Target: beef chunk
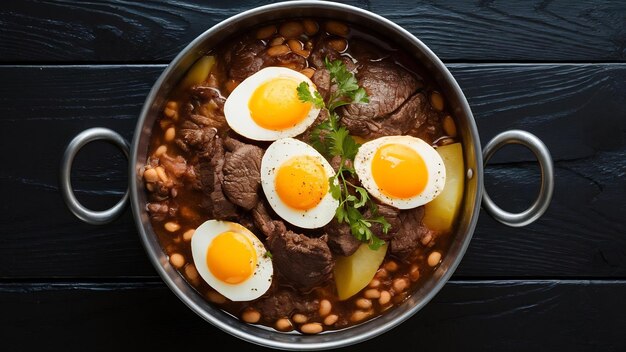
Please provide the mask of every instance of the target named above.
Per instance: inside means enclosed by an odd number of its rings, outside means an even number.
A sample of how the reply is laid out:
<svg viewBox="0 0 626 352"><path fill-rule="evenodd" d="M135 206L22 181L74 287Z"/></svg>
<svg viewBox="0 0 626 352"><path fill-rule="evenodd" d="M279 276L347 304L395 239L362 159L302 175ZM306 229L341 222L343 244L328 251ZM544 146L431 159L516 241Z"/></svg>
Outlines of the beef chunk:
<svg viewBox="0 0 626 352"><path fill-rule="evenodd" d="M222 220L229 219L234 219L238 216L236 206L227 199L223 191L222 184L223 180L224 152L223 146L220 138L216 135L214 143L213 153L210 160L201 159L199 163L195 168L195 172L199 175L201 190L207 195L202 199L201 207L205 209L216 219Z"/></svg>
<svg viewBox="0 0 626 352"><path fill-rule="evenodd" d="M249 39L243 39L237 42L226 52L224 57L228 70L229 77L240 82L246 78L260 70L263 67L264 61L260 54L266 48L262 41L248 38Z"/></svg>
<svg viewBox="0 0 626 352"><path fill-rule="evenodd" d="M275 321L278 319L288 317L295 313L309 314L318 310L319 308L319 301L311 297L302 296L302 295L293 290L287 289L280 289L262 297L254 302L254 307L260 312L262 317L267 321Z"/></svg>
<svg viewBox="0 0 626 352"><path fill-rule="evenodd" d="M426 119L426 115L423 112L428 106L425 96L420 92L414 95L390 115L379 118L368 119L366 118L357 118L345 116L341 121L351 133L351 134L369 138L376 138L389 135L405 135L409 130L417 128L423 124Z"/></svg>
<svg viewBox="0 0 626 352"><path fill-rule="evenodd" d="M417 207L417 208L401 211L399 215L400 228L392 240L390 249L392 254L402 259L406 258L416 250L421 245L423 238L429 235L429 230L422 223L424 212L423 206Z"/></svg>
<svg viewBox="0 0 626 352"><path fill-rule="evenodd" d="M352 118L368 118L370 119L380 117L390 114L401 106L418 88L418 83L410 73L398 65L385 61L366 63L360 67L356 76L360 86L364 88L368 94L370 102L367 104L356 104L348 105L344 108L343 115Z"/></svg>
<svg viewBox="0 0 626 352"><path fill-rule="evenodd" d="M345 223L339 224L336 219L333 219L324 229L328 237L328 246L333 253L344 256L348 256L354 253L358 249L361 244L361 241L355 238L351 233L350 226Z"/></svg>
<svg viewBox="0 0 626 352"><path fill-rule="evenodd" d="M232 138L225 139L225 147L230 151L226 153L223 170L224 174L223 189L225 194L231 202L248 210L254 208L259 201L259 195L261 188L261 182L260 169L261 161L264 151L260 148L256 146L242 143Z"/></svg>
<svg viewBox="0 0 626 352"><path fill-rule="evenodd" d="M324 238L310 238L302 234L297 234L291 231L288 231L280 234L273 235L268 238L268 245L273 257L273 262L276 266L277 270L291 283L297 288L302 291L308 291L324 283L330 278L334 264L331 252Z"/></svg>
<svg viewBox="0 0 626 352"><path fill-rule="evenodd" d="M330 73L325 67L320 69L316 70L311 79L311 80L315 85L318 91L325 101L327 101L331 92L331 86Z"/></svg>
<svg viewBox="0 0 626 352"><path fill-rule="evenodd" d="M372 223L372 227L370 228L374 235L383 240L387 241L391 240L401 227L401 223L399 217L400 210L394 207L388 205L382 204L377 204L377 211L379 216L383 216L391 226L389 230L386 234L383 232L383 228L381 224L377 223ZM369 209L364 214L365 218L371 218L372 214Z"/></svg>
<svg viewBox="0 0 626 352"><path fill-rule="evenodd" d="M217 132L216 128L201 125L191 120L186 120L181 125L180 131L178 133L180 137L175 140L176 144L182 149L188 152L192 149L195 150L200 158L209 158L212 154L214 146L214 142Z"/></svg>
<svg viewBox="0 0 626 352"><path fill-rule="evenodd" d="M252 212L254 223L261 231L265 236L270 237L279 235L287 231L285 225L282 220L274 220L268 212L267 207L264 202L258 202Z"/></svg>
<svg viewBox="0 0 626 352"><path fill-rule="evenodd" d="M407 99L413 95L419 87L419 82L407 71L393 63L382 61L363 64L356 76L360 85L365 88L369 96L369 103L363 104L353 104L343 107L340 113L343 117L342 121L352 134L365 137L375 137L392 134L402 134L413 126L412 122L415 118L416 113L425 101L423 95L414 96L407 103Z"/></svg>

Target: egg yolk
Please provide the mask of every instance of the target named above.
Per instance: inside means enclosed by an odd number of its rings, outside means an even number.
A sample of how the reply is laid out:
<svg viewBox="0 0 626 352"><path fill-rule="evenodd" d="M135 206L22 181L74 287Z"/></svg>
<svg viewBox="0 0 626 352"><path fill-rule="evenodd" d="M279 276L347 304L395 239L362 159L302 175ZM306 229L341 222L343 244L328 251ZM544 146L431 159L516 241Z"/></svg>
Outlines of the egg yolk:
<svg viewBox="0 0 626 352"><path fill-rule="evenodd" d="M276 192L282 201L287 205L292 208L300 210L308 210L318 205L328 191L328 177L323 166L318 159L310 156L299 156L288 160L280 166L276 174L275 183Z"/></svg>
<svg viewBox="0 0 626 352"><path fill-rule="evenodd" d="M301 102L297 93L298 81L294 79L281 77L270 80L260 85L252 94L248 104L249 109L252 119L261 127L272 130L283 130L295 126L307 116L311 107L310 103Z"/></svg>
<svg viewBox="0 0 626 352"><path fill-rule="evenodd" d="M216 236L208 248L206 261L209 269L216 278L226 283L233 284L237 284L242 282L249 278L252 274L256 265L256 252L250 240L245 236L236 232L227 231Z"/></svg>
<svg viewBox="0 0 626 352"><path fill-rule="evenodd" d="M376 184L383 194L393 198L409 198L420 194L424 189L428 181L428 173L426 164L421 156L413 149L405 145L399 144L387 144L379 148L376 152L372 160L372 176Z"/></svg>

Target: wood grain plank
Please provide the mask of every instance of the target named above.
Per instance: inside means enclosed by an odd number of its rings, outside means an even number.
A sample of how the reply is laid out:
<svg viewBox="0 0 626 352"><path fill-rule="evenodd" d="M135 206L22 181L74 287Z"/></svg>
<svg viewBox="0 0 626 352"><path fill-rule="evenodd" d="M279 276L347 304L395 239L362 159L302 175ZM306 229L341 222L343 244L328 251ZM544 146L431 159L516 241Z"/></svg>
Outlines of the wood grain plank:
<svg viewBox="0 0 626 352"><path fill-rule="evenodd" d="M428 305L401 325L372 340L339 350L346 351L377 351L393 346L404 346L408 350L551 351L623 351L626 347L623 332L626 328L626 304L622 298L626 293L626 284L622 281L489 281L470 282L454 281L448 283ZM122 348L126 350L177 350L184 345L186 350L205 350L207 343L235 350L265 351L269 350L240 340L217 329L197 316L175 297L162 283L115 284L0 284L0 328L5 348L23 351L40 350L42 343L54 350L61 348L66 351L83 351L85 345L96 351L107 351Z"/></svg>
<svg viewBox="0 0 626 352"><path fill-rule="evenodd" d="M399 0L391 3L381 0L347 0L342 2L373 11L397 23L422 40L445 61L478 61L482 62L505 61L559 61L563 62L622 61L626 60L626 3L616 0L599 2L587 0L573 2L567 1L519 0L502 2L490 1L467 2L449 1L444 2ZM5 1L0 4L0 62L168 62L197 35L226 18L257 6L271 3L266 0L228 1L220 0L210 2L194 0L160 2L156 1L131 2L119 0L91 2L60 1L44 2L30 1Z"/></svg>
<svg viewBox="0 0 626 352"><path fill-rule="evenodd" d="M588 65L455 65L450 68L467 95L475 115L483 144L496 133L511 128L527 129L541 137L550 149L556 162L556 188L552 205L541 220L525 228L513 229L497 223L482 212L469 250L457 272L458 277L626 277L626 222L625 218L626 124L626 64ZM151 86L165 66L28 66L0 67L0 137L7 152L0 154L0 185L5 197L0 208L0 278L87 277L155 277L141 246L129 210L119 221L103 226L86 225L74 218L64 206L58 187L58 167L63 150L71 138L83 129L99 126L109 127L131 138L140 109ZM88 206L103 208L114 203L125 189L127 164L125 158L110 145L94 143L80 153L74 167L73 181L79 197ZM510 147L498 154L486 169L486 184L490 195L506 209L519 210L531 203L538 189L539 173L531 155L522 149Z"/></svg>

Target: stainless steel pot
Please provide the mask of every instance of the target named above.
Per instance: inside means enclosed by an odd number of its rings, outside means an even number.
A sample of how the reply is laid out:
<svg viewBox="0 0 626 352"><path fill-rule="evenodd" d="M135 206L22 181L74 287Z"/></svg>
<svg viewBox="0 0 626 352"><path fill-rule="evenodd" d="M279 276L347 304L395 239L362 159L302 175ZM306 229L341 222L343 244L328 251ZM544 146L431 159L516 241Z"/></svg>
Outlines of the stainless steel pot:
<svg viewBox="0 0 626 352"><path fill-rule="evenodd" d="M492 217L508 226L525 226L540 217L548 207L553 192L553 167L550 155L544 144L532 134L517 130L503 132L490 141L482 151L476 125L466 98L453 77L437 56L423 43L401 27L382 17L358 8L338 3L311 1L291 1L263 6L242 13L225 20L206 31L189 44L171 63L156 82L146 100L137 123L130 151L128 143L118 134L108 129L96 128L86 130L69 143L61 165L61 185L63 195L70 210L83 221L93 224L103 224L114 220L123 210L129 195L138 232L153 265L166 284L190 309L215 326L246 341L269 347L290 350L315 350L335 348L355 344L375 337L403 322L417 312L435 296L451 276L461 260L470 242L479 214L481 204ZM153 125L169 92L195 61L224 38L266 21L304 16L338 20L363 26L394 42L410 53L429 70L442 89L456 117L464 152L467 174L460 224L451 245L440 266L405 302L375 319L351 328L312 336L293 333L284 333L244 323L210 304L189 285L170 264L158 241L145 209L146 197L138 170L146 163L148 143ZM129 176L130 186L124 197L111 209L98 212L83 207L74 196L70 180L71 167L74 156L83 145L97 139L103 139L118 145L130 158ZM538 198L530 208L519 214L508 213L495 205L483 189L483 164L501 147L512 142L529 148L537 157L541 168L542 182Z"/></svg>

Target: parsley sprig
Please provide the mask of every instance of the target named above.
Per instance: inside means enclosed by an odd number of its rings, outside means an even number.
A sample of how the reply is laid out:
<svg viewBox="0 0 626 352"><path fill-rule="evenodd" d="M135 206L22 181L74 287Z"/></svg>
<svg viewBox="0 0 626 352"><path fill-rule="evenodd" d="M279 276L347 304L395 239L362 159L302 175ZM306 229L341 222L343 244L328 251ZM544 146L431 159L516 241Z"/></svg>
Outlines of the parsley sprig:
<svg viewBox="0 0 626 352"><path fill-rule="evenodd" d="M358 86L358 82L352 72L348 71L344 63L340 60L329 61L326 57L325 64L330 74L331 86L337 87L330 95L326 102L318 91L311 92L306 82L301 82L297 89L300 100L304 102L310 102L318 108L327 110L328 118L316 126L310 134L309 141L312 146L327 158L340 157L340 163L336 174L329 179L330 191L333 197L339 201L339 206L336 211L336 218L339 223L347 223L350 227L352 235L356 238L369 244L370 248L374 250L380 248L385 242L376 236L371 229L373 223L379 223L384 233L388 232L391 226L384 217L378 215L376 206L365 189L349 181L356 176L356 170L351 166L360 146L345 127L340 125L340 116L334 111L339 107L350 104L370 102L368 96L364 88ZM367 219L359 209L368 206L373 217Z"/></svg>

